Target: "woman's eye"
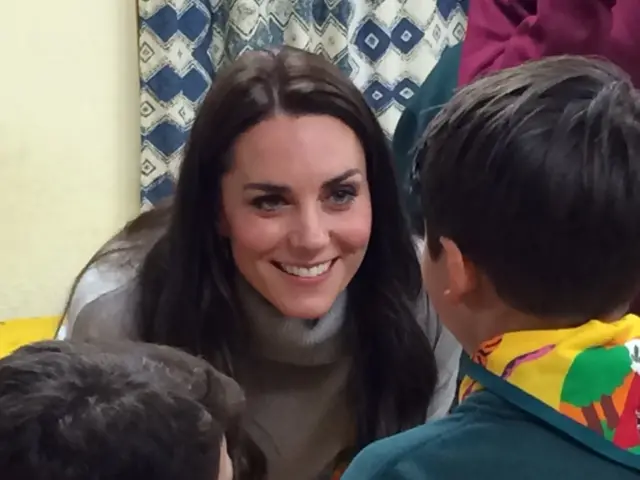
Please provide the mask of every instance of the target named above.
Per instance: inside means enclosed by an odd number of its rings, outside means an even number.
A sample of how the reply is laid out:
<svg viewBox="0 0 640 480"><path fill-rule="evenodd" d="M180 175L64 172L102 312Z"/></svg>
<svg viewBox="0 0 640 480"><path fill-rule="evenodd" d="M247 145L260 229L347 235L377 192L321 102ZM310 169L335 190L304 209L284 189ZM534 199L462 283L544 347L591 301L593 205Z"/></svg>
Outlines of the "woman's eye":
<svg viewBox="0 0 640 480"><path fill-rule="evenodd" d="M331 197L331 201L338 205L346 205L352 203L356 196L356 192L355 188L351 187L341 187L332 193Z"/></svg>
<svg viewBox="0 0 640 480"><path fill-rule="evenodd" d="M263 196L253 199L251 203L253 207L259 210L270 212L277 210L286 204L281 197L277 196Z"/></svg>

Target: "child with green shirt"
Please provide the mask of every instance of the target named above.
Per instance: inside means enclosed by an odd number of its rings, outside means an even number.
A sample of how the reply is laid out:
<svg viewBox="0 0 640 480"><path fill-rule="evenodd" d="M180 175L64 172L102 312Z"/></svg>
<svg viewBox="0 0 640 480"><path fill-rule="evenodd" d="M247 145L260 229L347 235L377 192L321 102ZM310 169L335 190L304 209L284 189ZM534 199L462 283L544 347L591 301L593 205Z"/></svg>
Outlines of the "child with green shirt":
<svg viewBox="0 0 640 480"><path fill-rule="evenodd" d="M605 479L628 480L640 478L640 317L624 314L640 283L640 95L627 76L611 64L581 57L553 57L493 73L460 90L431 123L420 156L421 195L427 235L423 269L425 285L443 321L469 354L460 391L460 405L447 417L371 445L356 457L342 480L520 479Z"/></svg>

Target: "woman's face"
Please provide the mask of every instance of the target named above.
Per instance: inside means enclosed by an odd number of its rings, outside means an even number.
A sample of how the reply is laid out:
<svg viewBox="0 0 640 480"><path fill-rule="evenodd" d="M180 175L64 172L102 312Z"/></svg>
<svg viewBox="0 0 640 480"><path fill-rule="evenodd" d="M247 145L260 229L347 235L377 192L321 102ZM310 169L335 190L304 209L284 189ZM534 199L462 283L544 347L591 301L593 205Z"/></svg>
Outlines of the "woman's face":
<svg viewBox="0 0 640 480"><path fill-rule="evenodd" d="M347 287L363 260L371 232L372 214L364 151L357 137L349 127L331 116L295 116L278 115L260 123L241 135L234 145L232 167L222 180L222 206L221 233L229 237L233 256L238 269L248 282L284 315L306 319L318 318L327 313L339 294Z"/></svg>

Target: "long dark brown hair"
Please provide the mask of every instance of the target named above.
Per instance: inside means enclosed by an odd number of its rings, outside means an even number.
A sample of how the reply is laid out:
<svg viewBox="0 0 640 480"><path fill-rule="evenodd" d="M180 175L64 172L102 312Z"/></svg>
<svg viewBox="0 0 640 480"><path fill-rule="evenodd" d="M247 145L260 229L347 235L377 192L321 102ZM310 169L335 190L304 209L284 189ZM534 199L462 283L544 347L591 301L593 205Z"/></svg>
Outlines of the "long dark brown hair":
<svg viewBox="0 0 640 480"><path fill-rule="evenodd" d="M276 114L301 115L329 115L349 126L358 137L365 152L368 181L370 185L373 219L370 242L362 264L349 286L348 327L353 359L351 401L357 428L357 447L423 423L435 388L437 372L432 348L416 320L416 306L423 296L419 266L408 223L402 211L392 159L384 133L357 88L335 67L321 57L291 48L271 52L246 53L218 76L197 115L181 168L167 229L145 257L140 274L139 334L144 341L172 345L205 357L220 371L234 377L234 354L246 344L246 325L233 287L236 267L229 253L228 241L217 230L217 219L221 210L221 181L231 164L230 150L238 136L260 122Z"/></svg>

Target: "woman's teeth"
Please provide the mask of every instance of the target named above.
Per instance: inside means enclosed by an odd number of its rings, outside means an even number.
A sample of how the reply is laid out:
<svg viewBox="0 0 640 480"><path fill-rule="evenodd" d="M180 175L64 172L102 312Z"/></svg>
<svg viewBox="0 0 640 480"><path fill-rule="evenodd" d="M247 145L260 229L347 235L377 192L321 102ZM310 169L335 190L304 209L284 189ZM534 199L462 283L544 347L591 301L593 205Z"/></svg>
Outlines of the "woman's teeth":
<svg viewBox="0 0 640 480"><path fill-rule="evenodd" d="M331 267L332 261L327 261L329 262L322 263L309 268L291 265L282 264L278 264L282 270L289 274L300 277L307 277L305 278L315 277L324 274Z"/></svg>

